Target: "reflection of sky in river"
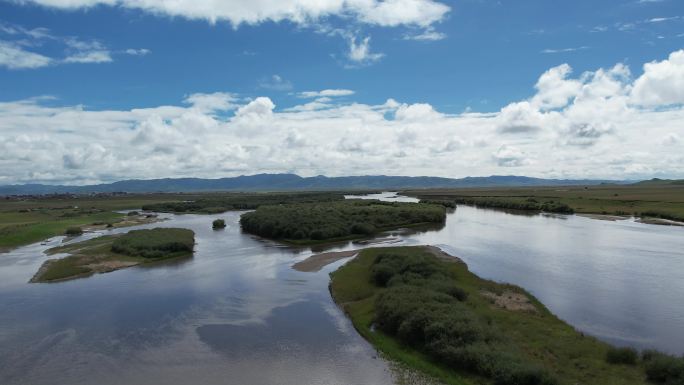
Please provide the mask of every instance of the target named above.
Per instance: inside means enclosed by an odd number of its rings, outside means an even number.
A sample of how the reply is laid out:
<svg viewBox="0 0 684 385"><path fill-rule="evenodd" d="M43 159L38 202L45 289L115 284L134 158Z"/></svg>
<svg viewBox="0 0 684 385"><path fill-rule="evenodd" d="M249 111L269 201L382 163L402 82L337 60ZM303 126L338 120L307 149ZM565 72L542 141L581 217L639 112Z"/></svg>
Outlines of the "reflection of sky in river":
<svg viewBox="0 0 684 385"><path fill-rule="evenodd" d="M0 384L77 384L97 382L103 385L119 383L172 384L200 383L205 384L375 384L392 383L386 362L375 358L375 351L357 335L344 315L331 301L327 290L328 273L345 261L340 261L316 273L300 273L289 267L312 254L309 248L293 249L240 233L238 212L214 216L184 215L141 227L176 226L194 229L197 241L194 259L152 267L138 267L57 284L26 284L45 258L42 251L59 243L57 238L47 245L34 244L0 256ZM572 216L521 216L460 206L448 219L445 227L439 230L394 233L406 244L435 244L464 259L473 271L487 278L516 283L528 289L561 317L582 330L613 342L683 352L684 307L679 306L684 295L684 281L679 278L684 268L684 229L640 224L629 221L607 222ZM217 217L227 219L227 229L213 232L210 222ZM347 243L330 248L336 250L363 247L357 244Z"/></svg>

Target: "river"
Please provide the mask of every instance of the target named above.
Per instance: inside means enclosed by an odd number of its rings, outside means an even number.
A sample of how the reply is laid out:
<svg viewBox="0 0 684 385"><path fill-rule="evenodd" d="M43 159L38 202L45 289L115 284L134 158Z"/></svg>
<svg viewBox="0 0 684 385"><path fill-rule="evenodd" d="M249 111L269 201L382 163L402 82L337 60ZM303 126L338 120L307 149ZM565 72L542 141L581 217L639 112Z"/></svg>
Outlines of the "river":
<svg viewBox="0 0 684 385"><path fill-rule="evenodd" d="M230 212L219 215L164 215L169 220L135 228L184 227L196 231L196 251L193 259L151 267L137 267L61 283L32 285L27 282L46 258L43 251L62 242L60 236L45 244L33 244L0 255L0 384L189 384L391 384L395 380L387 362L377 357L374 349L358 335L327 292L328 274L345 261L340 261L316 273L297 272L290 266L314 253L310 248L290 248L242 233L238 223L241 212ZM684 279L684 228L640 224L632 221L608 222L576 216L542 215L515 215L499 211L460 206L448 216L444 228L420 232L392 231L402 245L434 244L463 259L481 277L523 285L560 317L579 329L607 341L641 348L652 347L674 353L684 353ZM210 229L214 218L225 218L228 228L218 231ZM385 200L413 200L390 193L375 197ZM334 251L363 247L349 242L329 249ZM101 233L83 235L78 241Z"/></svg>

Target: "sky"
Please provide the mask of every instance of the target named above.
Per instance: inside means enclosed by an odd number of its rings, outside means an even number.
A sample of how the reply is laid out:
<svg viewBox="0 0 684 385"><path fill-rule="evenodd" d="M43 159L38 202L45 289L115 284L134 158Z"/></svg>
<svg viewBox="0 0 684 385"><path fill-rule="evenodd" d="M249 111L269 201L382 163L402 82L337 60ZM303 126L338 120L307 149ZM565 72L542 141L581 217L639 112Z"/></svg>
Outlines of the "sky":
<svg viewBox="0 0 684 385"><path fill-rule="evenodd" d="M563 2L543 0L47 0L0 0L0 184L36 183L79 184L171 177L216 177L289 172L301 175L423 175L448 177L516 175L549 178L639 179L684 177L684 2L680 0L580 0Z"/></svg>

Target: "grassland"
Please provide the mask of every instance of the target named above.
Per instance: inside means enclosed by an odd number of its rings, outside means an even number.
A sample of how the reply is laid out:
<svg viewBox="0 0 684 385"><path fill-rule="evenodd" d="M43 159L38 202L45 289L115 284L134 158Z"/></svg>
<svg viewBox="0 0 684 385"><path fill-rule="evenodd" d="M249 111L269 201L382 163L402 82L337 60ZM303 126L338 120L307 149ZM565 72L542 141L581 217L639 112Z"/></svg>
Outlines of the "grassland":
<svg viewBox="0 0 684 385"><path fill-rule="evenodd" d="M70 255L60 259L52 259L45 262L31 280L31 282L54 282L83 277L98 273L104 273L136 265L152 263L164 260L187 257L192 255L194 247L194 234L191 230L172 228L157 228L149 230L135 230L125 234L105 236L54 248L48 250L47 254L52 255L60 253L66 253Z"/></svg>
<svg viewBox="0 0 684 385"><path fill-rule="evenodd" d="M486 206L486 202L500 202L503 208L510 202L512 206L519 205L523 207L530 199L538 202L553 201L566 205L576 213L663 218L673 220L684 221L684 184L674 184L644 183L632 185L609 185L566 187L545 187L462 189L411 190L403 193L423 199L442 200L470 201L474 204L481 202Z"/></svg>
<svg viewBox="0 0 684 385"><path fill-rule="evenodd" d="M401 227L440 223L444 223L446 216L446 209L441 205L410 203L382 202L373 200L346 200L337 202L307 203L261 206L254 211L241 216L240 223L244 231L264 237L294 244L313 244L368 237L382 231Z"/></svg>
<svg viewBox="0 0 684 385"><path fill-rule="evenodd" d="M100 226L105 227L109 224L116 226L127 222L132 225L138 222L132 221L123 214L115 212L116 210L137 209L150 202L176 201L190 199L195 199L196 195L148 194L150 195L126 195L120 196L84 197L72 196L23 199L0 199L0 252L46 239L54 236L61 235L70 227Z"/></svg>
<svg viewBox="0 0 684 385"><path fill-rule="evenodd" d="M446 262L437 258L433 249L422 247L366 248L353 260L331 274L331 294L349 316L358 332L389 358L435 378L446 384L569 384L626 385L647 383L642 364L609 364L606 359L610 346L575 330L555 316L530 294L517 287L484 280L469 272L465 264L457 262ZM427 260L432 267L414 266L396 282L378 280L380 255L392 255ZM425 271L434 271L435 267L439 270L439 280L446 284L448 288L432 287L433 283L425 282ZM504 373L511 373L511 363L523 371L538 374L514 378L497 375L499 366ZM400 295L405 291L411 294L429 288L428 294L420 294L418 302ZM513 359L507 360L500 352L514 353ZM449 299L445 294L450 292L449 285L457 287ZM543 377L539 368L547 372L551 377ZM467 349L465 341L476 341ZM437 298L442 303L434 303L432 298ZM481 367L472 363L486 363Z"/></svg>
<svg viewBox="0 0 684 385"><path fill-rule="evenodd" d="M127 219L125 215L114 211L145 208L153 211L185 213L212 213L240 209L253 209L262 204L278 204L292 202L330 201L343 199L343 194L333 193L194 193L190 194L130 194L95 196L61 196L0 199L0 252L46 239L54 236L61 235L70 227L113 226L138 224Z"/></svg>

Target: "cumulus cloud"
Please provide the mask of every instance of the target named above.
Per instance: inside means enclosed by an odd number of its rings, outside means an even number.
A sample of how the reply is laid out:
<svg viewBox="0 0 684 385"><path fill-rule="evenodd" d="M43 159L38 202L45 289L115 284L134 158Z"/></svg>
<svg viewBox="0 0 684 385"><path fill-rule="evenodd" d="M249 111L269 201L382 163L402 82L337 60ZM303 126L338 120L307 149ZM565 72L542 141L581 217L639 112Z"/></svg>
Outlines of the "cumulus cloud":
<svg viewBox="0 0 684 385"><path fill-rule="evenodd" d="M135 178L179 177L216 177L264 172L296 172L303 175L399 174L456 177L510 173L541 177L574 178L638 178L661 177L684 178L681 164L684 151L684 107L667 104L667 108L645 108L633 102L635 85L647 72L634 80L626 65L618 65L573 76L568 66L555 67L541 74L529 98L514 102L494 113L447 114L426 103L404 103L392 99L380 104L355 103L336 98L340 91L311 91L307 103L295 108L278 108L267 95L250 99L228 92L190 94L177 104L126 110L89 110L81 106L59 105L59 101L37 98L0 103L0 179L1 183L50 182L86 183Z"/></svg>
<svg viewBox="0 0 684 385"><path fill-rule="evenodd" d="M684 104L684 50L680 50L671 53L668 59L661 61L653 61L644 65L644 74L637 79L632 90L632 102L640 105L649 106L680 104Z"/></svg>
<svg viewBox="0 0 684 385"><path fill-rule="evenodd" d="M288 21L299 24L307 24L332 16L351 17L362 23L381 26L393 26L406 25L427 26L442 20L450 10L449 6L433 0L321 0L317 1L301 0L271 0L253 1L231 0L218 1L208 0L177 0L172 2L161 0L16 0L20 3L41 5L48 7L64 9L87 9L98 5L113 6L140 10L154 14L184 17L190 19L202 19L214 23L218 21L227 21L237 27L241 24L257 24L269 21L277 22Z"/></svg>

